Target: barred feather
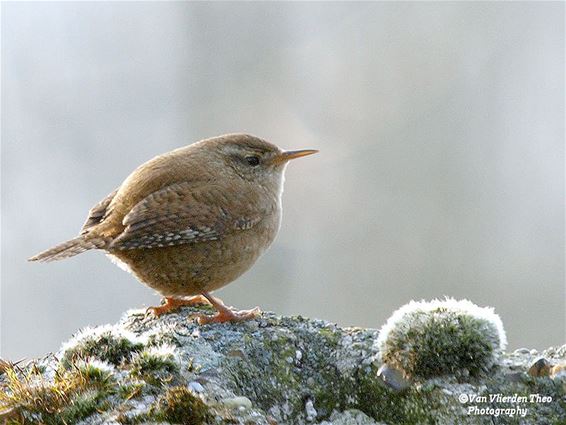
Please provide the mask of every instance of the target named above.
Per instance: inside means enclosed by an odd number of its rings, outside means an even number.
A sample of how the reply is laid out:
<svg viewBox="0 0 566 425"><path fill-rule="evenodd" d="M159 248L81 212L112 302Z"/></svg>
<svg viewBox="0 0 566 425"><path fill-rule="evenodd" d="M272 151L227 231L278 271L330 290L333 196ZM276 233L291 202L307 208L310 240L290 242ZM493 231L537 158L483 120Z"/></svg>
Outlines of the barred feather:
<svg viewBox="0 0 566 425"><path fill-rule="evenodd" d="M48 262L60 260L77 255L88 250L102 248L107 245L107 241L102 238L88 238L83 235L60 244L54 247L40 253L28 259L28 261Z"/></svg>

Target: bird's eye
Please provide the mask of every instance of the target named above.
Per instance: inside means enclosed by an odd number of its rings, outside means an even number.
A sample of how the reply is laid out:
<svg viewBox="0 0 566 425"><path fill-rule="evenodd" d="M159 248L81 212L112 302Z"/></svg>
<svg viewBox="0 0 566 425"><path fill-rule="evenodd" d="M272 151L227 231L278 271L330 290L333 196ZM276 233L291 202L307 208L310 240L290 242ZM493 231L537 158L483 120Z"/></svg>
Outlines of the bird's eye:
<svg viewBox="0 0 566 425"><path fill-rule="evenodd" d="M259 157L254 155L252 156L247 156L245 159L247 163L251 166L255 166L259 165L260 161Z"/></svg>

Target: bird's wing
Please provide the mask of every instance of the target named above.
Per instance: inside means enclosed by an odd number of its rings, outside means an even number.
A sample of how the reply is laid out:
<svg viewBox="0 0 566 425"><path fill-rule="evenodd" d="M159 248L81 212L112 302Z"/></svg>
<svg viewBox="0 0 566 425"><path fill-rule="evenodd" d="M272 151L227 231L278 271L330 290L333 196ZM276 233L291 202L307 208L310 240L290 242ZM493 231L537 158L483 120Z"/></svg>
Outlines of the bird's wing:
<svg viewBox="0 0 566 425"><path fill-rule="evenodd" d="M111 244L111 248L117 249L155 248L222 239L226 235L235 231L248 229L260 222L264 215L259 206L258 197L251 193L228 192L210 183L196 187L186 182L170 185L149 195L133 207L123 220L124 230Z"/></svg>
<svg viewBox="0 0 566 425"><path fill-rule="evenodd" d="M101 222L107 214L107 209L119 189L116 189L96 205L90 209L89 213L80 233L83 234L87 232L91 228Z"/></svg>

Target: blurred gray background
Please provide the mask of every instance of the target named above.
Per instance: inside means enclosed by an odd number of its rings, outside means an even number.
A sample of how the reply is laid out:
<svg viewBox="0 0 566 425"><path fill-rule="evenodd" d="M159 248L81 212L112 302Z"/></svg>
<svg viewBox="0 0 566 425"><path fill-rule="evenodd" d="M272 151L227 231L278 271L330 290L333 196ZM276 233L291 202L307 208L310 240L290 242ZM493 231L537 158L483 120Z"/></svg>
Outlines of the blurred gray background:
<svg viewBox="0 0 566 425"><path fill-rule="evenodd" d="M77 234L89 208L115 188L134 168L155 155L203 138L229 132L251 132L286 148L319 148L321 153L289 165L284 196L284 222L275 244L250 272L218 294L229 304L244 308L256 306L283 314L315 316L347 325L380 327L394 310L412 299L451 296L494 307L503 319L512 349L521 346L540 348L565 343L564 220L564 3L514 2L335 3L17 2L2 4L2 196L1 355L11 359L35 356L55 349L79 327L116 321L125 310L158 304L159 297L109 262L102 253L92 252L59 263L31 265L25 258Z"/></svg>

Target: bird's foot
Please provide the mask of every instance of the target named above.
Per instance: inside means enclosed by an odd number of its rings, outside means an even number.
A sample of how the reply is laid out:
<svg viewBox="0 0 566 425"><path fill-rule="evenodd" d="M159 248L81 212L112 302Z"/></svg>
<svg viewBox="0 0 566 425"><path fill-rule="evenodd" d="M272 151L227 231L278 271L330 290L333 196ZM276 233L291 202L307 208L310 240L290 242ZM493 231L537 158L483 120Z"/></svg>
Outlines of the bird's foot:
<svg viewBox="0 0 566 425"><path fill-rule="evenodd" d="M196 316L197 322L201 325L214 323L237 322L254 319L262 313L258 306L250 310L235 311L231 308L227 306L219 299L214 297L208 293L203 293L202 295L218 312L216 315L212 316L201 314Z"/></svg>
<svg viewBox="0 0 566 425"><path fill-rule="evenodd" d="M214 323L237 322L249 320L253 319L257 317L262 313L259 307L255 307L255 308L248 310L232 311L234 310L228 309L220 311L215 315L211 316L202 314L196 316L197 322L201 325Z"/></svg>
<svg viewBox="0 0 566 425"><path fill-rule="evenodd" d="M151 314L158 317L164 314L169 313L178 309L183 306L192 306L206 304L206 305L211 304L208 299L201 295L197 295L185 299L179 298L165 297L164 300L165 301L162 305L158 306L150 307L146 309L146 315Z"/></svg>

